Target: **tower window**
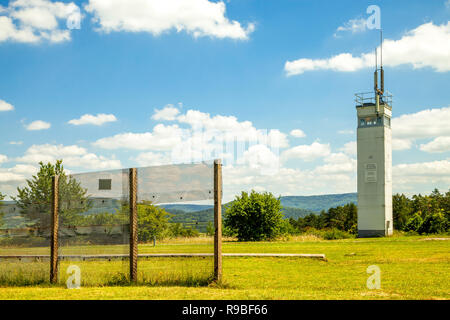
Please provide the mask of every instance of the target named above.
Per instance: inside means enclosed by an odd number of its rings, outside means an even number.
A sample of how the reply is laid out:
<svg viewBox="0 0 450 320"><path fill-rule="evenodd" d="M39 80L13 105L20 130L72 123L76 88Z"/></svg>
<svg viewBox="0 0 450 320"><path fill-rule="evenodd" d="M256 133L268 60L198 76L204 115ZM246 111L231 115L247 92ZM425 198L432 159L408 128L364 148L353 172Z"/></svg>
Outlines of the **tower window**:
<svg viewBox="0 0 450 320"><path fill-rule="evenodd" d="M111 179L99 179L99 190L111 190L111 186L112 184Z"/></svg>

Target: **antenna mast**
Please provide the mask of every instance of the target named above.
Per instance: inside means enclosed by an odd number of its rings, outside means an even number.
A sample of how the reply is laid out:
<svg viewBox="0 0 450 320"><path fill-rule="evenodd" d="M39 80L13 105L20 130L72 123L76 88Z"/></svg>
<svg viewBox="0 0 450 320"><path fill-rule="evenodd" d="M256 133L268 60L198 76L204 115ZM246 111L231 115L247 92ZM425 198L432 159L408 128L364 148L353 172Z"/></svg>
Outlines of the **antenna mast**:
<svg viewBox="0 0 450 320"><path fill-rule="evenodd" d="M383 61L383 33L381 28L380 31L380 40L381 58L381 65L380 69L381 77L381 95L385 94L384 93L384 78Z"/></svg>

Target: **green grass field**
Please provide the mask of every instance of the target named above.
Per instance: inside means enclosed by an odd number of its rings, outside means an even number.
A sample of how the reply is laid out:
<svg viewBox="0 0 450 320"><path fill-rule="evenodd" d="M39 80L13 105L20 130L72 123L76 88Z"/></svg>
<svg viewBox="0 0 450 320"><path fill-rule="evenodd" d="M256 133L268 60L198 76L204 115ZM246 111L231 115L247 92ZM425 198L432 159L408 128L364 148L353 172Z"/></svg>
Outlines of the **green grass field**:
<svg viewBox="0 0 450 320"><path fill-rule="evenodd" d="M433 237L399 236L390 238L368 239L353 239L326 241L308 237L301 237L285 241L248 243L224 242L223 253L325 253L328 261L300 258L287 258L223 257L224 282L220 285L207 283L212 270L212 259L157 258L139 262L140 280L146 283L137 286L121 285L120 273L126 274L128 265L122 261L76 262L62 262L60 266L61 284L53 286L43 283L38 285L18 286L0 285L0 299L450 299L450 241L432 240ZM188 252L211 252L212 246L209 240L201 239L182 242L167 242L156 246L140 244L139 253ZM64 287L66 266L76 264L81 268L83 285L80 289L69 290ZM367 275L366 270L369 265L378 265L381 270L381 290L369 290L366 286ZM41 263L36 274L47 279L48 265ZM0 265L0 274L5 274L5 270L17 270L17 265ZM123 247L109 247L109 253L122 253ZM30 263L21 263L23 273L30 272ZM90 245L89 253L100 252L103 248ZM8 254L17 249L1 249L0 254Z"/></svg>

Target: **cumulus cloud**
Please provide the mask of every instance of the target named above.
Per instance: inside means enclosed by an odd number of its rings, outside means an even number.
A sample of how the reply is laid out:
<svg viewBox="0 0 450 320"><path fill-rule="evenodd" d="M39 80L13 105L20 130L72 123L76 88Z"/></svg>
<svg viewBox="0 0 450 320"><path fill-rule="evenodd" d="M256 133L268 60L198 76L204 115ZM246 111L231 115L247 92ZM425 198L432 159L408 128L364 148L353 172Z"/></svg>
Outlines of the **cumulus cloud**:
<svg viewBox="0 0 450 320"><path fill-rule="evenodd" d="M51 124L47 122L40 120L36 120L38 121L34 121L24 127L30 131L45 130L50 128L51 126Z"/></svg>
<svg viewBox="0 0 450 320"><path fill-rule="evenodd" d="M315 173L324 174L355 174L357 167L357 161L354 159L343 153L332 153L323 159L326 164L316 167L314 171Z"/></svg>
<svg viewBox="0 0 450 320"><path fill-rule="evenodd" d="M411 149L413 142L411 139L397 139L393 138L392 141L392 149L396 151L407 150Z"/></svg>
<svg viewBox="0 0 450 320"><path fill-rule="evenodd" d="M331 151L330 144L322 144L316 141L310 145L300 145L289 149L284 151L281 155L284 162L291 159L300 159L306 161L312 161L316 159L325 157L330 155Z"/></svg>
<svg viewBox="0 0 450 320"><path fill-rule="evenodd" d="M8 159L9 158L5 155L0 154L0 164L6 162Z"/></svg>
<svg viewBox="0 0 450 320"><path fill-rule="evenodd" d="M344 146L339 150L342 151L348 155L356 155L357 153L357 142L355 141L351 141L344 144Z"/></svg>
<svg viewBox="0 0 450 320"><path fill-rule="evenodd" d="M17 0L10 1L9 5L0 11L0 42L5 41L11 41L27 43L35 43L44 40L56 43L71 40L71 35L70 30L65 27L67 20L74 19L80 20L81 18L79 7L72 2L68 3L62 2L54 2L47 0Z"/></svg>
<svg viewBox="0 0 450 320"><path fill-rule="evenodd" d="M276 149L288 147L289 143L285 134L276 129L268 130L257 130L250 121L238 121L237 117L218 115L214 116L197 110L189 110L185 113L175 116L175 113L169 114L165 109L155 112L159 119L166 119L170 118L178 124L169 125L157 124L151 132L135 133L131 132L121 133L113 136L100 139L93 143L94 146L106 149L126 149L148 151L164 151L172 153L172 162L189 161L195 161L211 157L220 156L229 157L224 147L235 150L233 143L240 142L239 146L244 143L269 145L271 149ZM169 106L169 110L173 107Z"/></svg>
<svg viewBox="0 0 450 320"><path fill-rule="evenodd" d="M69 167L90 169L94 168L98 170L107 169L121 168L121 161L114 159L110 159L103 156L99 156L93 153L89 153L86 149L75 145L66 146L62 145L42 144L44 145L32 145L25 153L22 157L18 157L15 161L31 164L36 164L41 161L46 162L54 162L57 160L62 159L64 164Z"/></svg>
<svg viewBox="0 0 450 320"><path fill-rule="evenodd" d="M136 133L132 133L132 132L117 134L111 137L102 138L93 143L94 146L106 149L121 149L144 150L155 150L159 151L164 150L169 150L182 141L183 130L176 125L171 125L167 126L163 124L159 124L154 127L152 132Z"/></svg>
<svg viewBox="0 0 450 320"><path fill-rule="evenodd" d="M353 34L363 32L367 30L367 25L366 21L368 21L364 18L358 18L354 19L351 19L343 24L343 25L338 27L334 35L335 37L339 37L340 34L344 32L350 32Z"/></svg>
<svg viewBox="0 0 450 320"><path fill-rule="evenodd" d="M0 99L0 112L6 111L10 111L14 110L13 104L12 106L11 104L6 102L6 101Z"/></svg>
<svg viewBox="0 0 450 320"><path fill-rule="evenodd" d="M166 165L170 163L170 159L166 154L151 152L143 152L138 155L134 160L138 163L138 165L143 167L148 166Z"/></svg>
<svg viewBox="0 0 450 320"><path fill-rule="evenodd" d="M179 109L174 107L173 105L169 104L170 105L166 105L162 110L155 109L155 112L151 119L158 120L164 120L171 121L175 120L177 115L180 113Z"/></svg>
<svg viewBox="0 0 450 320"><path fill-rule="evenodd" d="M449 152L450 150L450 136L446 136L442 137L438 137L430 142L425 144L421 144L420 146L420 150L430 153L438 153Z"/></svg>
<svg viewBox="0 0 450 320"><path fill-rule="evenodd" d="M87 124L99 126L109 122L113 122L117 121L116 117L112 114L98 114L96 115L86 114L77 119L73 119L67 122L70 124L77 125L87 125Z"/></svg>
<svg viewBox="0 0 450 320"><path fill-rule="evenodd" d="M163 1L155 0L129 0L125 2L121 0L89 0L89 4L85 5L85 10L94 15L93 21L97 24L98 30L106 33L122 31L129 32L147 32L156 36L168 31L175 30L178 32L184 31L196 37L208 36L218 38L228 38L245 40L254 29L254 24L250 23L245 27L236 21L230 20L225 16L226 6L223 1L215 2L204 0L167 0Z"/></svg>
<svg viewBox="0 0 450 320"><path fill-rule="evenodd" d="M448 125L450 122L450 107L427 109L414 113L401 115L392 119L393 145L393 150L403 150L410 149L415 141L421 139L440 139L436 141L421 145L420 150L427 152L436 152L436 148L440 146L444 147L445 141L447 141L445 137L450 137L450 126Z"/></svg>
<svg viewBox="0 0 450 320"><path fill-rule="evenodd" d="M411 65L415 69L429 67L438 72L446 72L450 71L450 20L447 24L437 25L430 22L422 25L408 32L399 40L384 39L383 45L384 65L393 67L406 64ZM303 58L296 60L285 62L285 71L288 76L298 75L307 71L322 70L330 70L344 72L352 72L360 70L367 67L373 67L375 58L373 53L365 53L358 56L354 56L349 53L342 53L327 59L311 59Z"/></svg>
<svg viewBox="0 0 450 320"><path fill-rule="evenodd" d="M444 190L448 190L448 186L450 185L450 162L448 158L447 160L442 160L427 162L394 165L392 170L393 174L393 184L396 189L407 190L411 190L415 192L428 192L437 187Z"/></svg>
<svg viewBox="0 0 450 320"><path fill-rule="evenodd" d="M292 136L298 138L306 137L306 134L300 129L295 129L290 132L291 137Z"/></svg>

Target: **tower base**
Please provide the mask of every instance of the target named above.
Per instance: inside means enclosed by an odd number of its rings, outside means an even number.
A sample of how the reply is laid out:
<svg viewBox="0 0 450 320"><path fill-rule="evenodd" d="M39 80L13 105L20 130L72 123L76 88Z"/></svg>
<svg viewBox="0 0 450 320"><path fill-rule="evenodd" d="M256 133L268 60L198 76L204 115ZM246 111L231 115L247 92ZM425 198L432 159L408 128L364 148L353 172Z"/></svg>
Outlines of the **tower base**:
<svg viewBox="0 0 450 320"><path fill-rule="evenodd" d="M358 238L369 238L378 237L382 237L386 236L386 231L384 230L358 230Z"/></svg>

